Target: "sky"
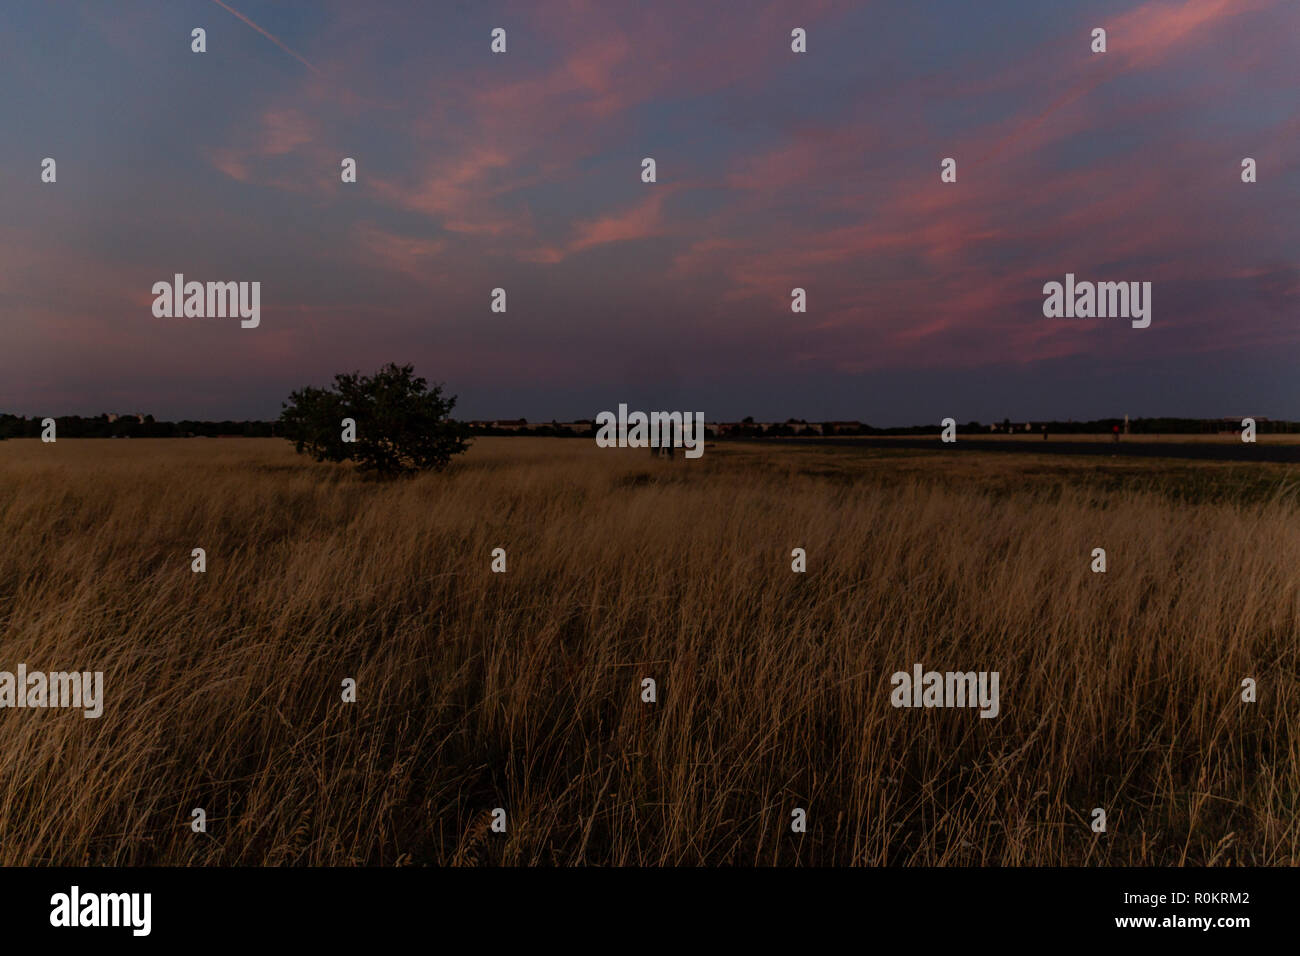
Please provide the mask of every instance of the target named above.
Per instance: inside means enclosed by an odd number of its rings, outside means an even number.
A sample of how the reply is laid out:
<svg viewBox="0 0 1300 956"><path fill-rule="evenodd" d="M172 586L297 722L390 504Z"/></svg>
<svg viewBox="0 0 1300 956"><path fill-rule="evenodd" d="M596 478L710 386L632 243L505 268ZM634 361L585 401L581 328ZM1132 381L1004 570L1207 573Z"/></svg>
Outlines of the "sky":
<svg viewBox="0 0 1300 956"><path fill-rule="evenodd" d="M442 2L211 0L9 0L0 14L0 412L40 416L142 411L160 418L274 418L291 390L398 361L458 397L456 417L572 420L618 408L701 411L708 420L856 419L881 426L975 420L1247 415L1300 419L1300 4L1295 0L839 2L835 0L560 0ZM261 282L260 326L246 330L236 318L155 318L153 285L179 272L188 280ZM1043 286L1070 273L1082 280L1151 282L1151 320L1045 318ZM1242 158L1256 160L1258 182L1242 183ZM343 158L356 159L357 182L341 182ZM206 53L191 52L191 30L206 30ZM956 182L941 182L941 160L956 159ZM43 158L56 159L56 183L41 182ZM655 158L657 182L642 182L642 158ZM791 311L793 288L806 289L807 312ZM506 312L491 312L492 289L506 289ZM506 53L491 52L491 31L506 30ZM791 51L793 29L806 30L807 53ZM1106 53L1091 52L1096 27L1106 29Z"/></svg>

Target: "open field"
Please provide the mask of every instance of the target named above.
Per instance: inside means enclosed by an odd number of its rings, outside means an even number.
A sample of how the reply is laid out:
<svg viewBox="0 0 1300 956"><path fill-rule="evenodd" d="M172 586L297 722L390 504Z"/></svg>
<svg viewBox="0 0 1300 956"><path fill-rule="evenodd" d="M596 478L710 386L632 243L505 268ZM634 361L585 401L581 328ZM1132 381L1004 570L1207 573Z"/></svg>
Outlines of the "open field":
<svg viewBox="0 0 1300 956"><path fill-rule="evenodd" d="M1300 465L1057 457L1025 452L948 456L904 448L711 444L701 460L666 462L576 439L483 438L445 473L385 484L298 457L283 440L0 442L0 669L104 670L104 716L54 710L0 710L0 864L571 864L1169 865L1300 864ZM992 720L971 709L894 709L889 676L916 663L941 671L999 671L1002 709ZM492 808L508 810L508 833L488 829ZM793 547L807 549L808 573L791 573ZM791 833L791 809L807 809L808 832ZM657 680L658 703L641 703L642 678ZM190 831L193 807L207 810L208 833ZM358 703L340 701L343 678L357 679ZM1258 702L1240 700L1242 678L1258 680ZM190 572L194 547L207 549L207 573ZM1108 553L1106 574L1089 571L1094 547ZM508 573L490 572L495 547L507 551ZM1107 833L1088 828L1094 807L1106 809Z"/></svg>

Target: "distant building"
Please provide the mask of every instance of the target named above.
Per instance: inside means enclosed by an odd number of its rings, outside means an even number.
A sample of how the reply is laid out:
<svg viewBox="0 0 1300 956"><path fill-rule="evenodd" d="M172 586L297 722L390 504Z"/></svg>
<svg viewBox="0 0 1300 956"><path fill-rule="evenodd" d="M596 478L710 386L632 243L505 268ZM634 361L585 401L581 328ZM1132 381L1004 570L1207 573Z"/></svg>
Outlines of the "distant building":
<svg viewBox="0 0 1300 956"><path fill-rule="evenodd" d="M863 428L863 423L856 421L830 421L822 423L821 434L825 435L848 434L859 434Z"/></svg>

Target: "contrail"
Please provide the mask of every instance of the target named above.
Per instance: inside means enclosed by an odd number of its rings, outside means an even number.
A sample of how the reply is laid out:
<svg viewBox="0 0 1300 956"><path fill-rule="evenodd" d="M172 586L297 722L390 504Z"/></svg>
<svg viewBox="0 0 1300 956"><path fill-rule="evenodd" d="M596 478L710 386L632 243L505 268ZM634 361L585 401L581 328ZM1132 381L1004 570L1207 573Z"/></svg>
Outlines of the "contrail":
<svg viewBox="0 0 1300 956"><path fill-rule="evenodd" d="M220 0L211 0L217 5L245 23L270 40L283 50L316 73L321 74L320 70L302 56L290 48L277 38L243 14L232 8Z"/></svg>

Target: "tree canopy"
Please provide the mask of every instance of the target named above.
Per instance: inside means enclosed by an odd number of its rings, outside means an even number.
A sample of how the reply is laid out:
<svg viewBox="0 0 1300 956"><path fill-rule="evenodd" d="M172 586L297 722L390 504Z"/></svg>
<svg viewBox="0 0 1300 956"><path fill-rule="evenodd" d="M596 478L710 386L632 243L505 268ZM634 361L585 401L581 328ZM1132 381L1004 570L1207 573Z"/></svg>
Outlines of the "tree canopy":
<svg viewBox="0 0 1300 956"><path fill-rule="evenodd" d="M445 468L453 455L466 451L468 427L449 418L456 396L443 397L441 384L429 388L425 379L415 376L413 366L390 363L371 376L355 372L336 375L332 388L306 387L292 393L279 416L284 436L293 443L298 452L309 454L317 461L355 461L360 470L390 476ZM346 426L350 418L355 427Z"/></svg>

